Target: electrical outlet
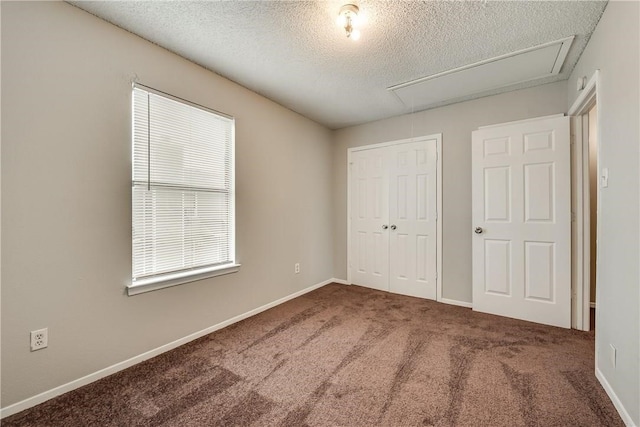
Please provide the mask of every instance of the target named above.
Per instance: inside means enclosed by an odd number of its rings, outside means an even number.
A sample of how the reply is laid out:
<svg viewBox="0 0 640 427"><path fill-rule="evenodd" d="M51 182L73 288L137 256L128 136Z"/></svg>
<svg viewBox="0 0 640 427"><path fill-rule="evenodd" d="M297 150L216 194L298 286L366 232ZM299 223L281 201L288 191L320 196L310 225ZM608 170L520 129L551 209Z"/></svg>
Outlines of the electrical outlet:
<svg viewBox="0 0 640 427"><path fill-rule="evenodd" d="M294 266L294 270L295 274L299 274L300 272L300 263L296 263Z"/></svg>
<svg viewBox="0 0 640 427"><path fill-rule="evenodd" d="M48 328L32 331L30 333L31 351L39 350L48 347Z"/></svg>
<svg viewBox="0 0 640 427"><path fill-rule="evenodd" d="M611 364L614 369L616 368L616 355L617 351L616 347L611 344L610 345L610 356Z"/></svg>

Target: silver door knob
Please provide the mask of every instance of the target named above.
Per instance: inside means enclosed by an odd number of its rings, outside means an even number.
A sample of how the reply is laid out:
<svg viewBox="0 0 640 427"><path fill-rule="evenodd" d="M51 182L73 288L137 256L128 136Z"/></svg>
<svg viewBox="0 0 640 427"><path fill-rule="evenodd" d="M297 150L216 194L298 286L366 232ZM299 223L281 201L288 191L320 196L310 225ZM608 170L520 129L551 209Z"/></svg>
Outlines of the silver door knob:
<svg viewBox="0 0 640 427"><path fill-rule="evenodd" d="M482 234L484 230L480 227L476 227L474 231L477 234Z"/></svg>
<svg viewBox="0 0 640 427"><path fill-rule="evenodd" d="M388 225L382 225L382 229L384 230L388 229Z"/></svg>
<svg viewBox="0 0 640 427"><path fill-rule="evenodd" d="M396 225L392 225L390 226L391 230L396 230L397 226L396 228Z"/></svg>

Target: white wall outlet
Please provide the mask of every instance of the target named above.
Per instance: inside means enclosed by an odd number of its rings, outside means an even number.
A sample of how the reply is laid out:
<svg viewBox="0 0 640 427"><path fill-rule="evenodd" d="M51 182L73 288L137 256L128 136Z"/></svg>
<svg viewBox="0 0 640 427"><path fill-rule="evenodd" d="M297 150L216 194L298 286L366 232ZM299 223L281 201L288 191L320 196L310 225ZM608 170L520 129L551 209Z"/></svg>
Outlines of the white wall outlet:
<svg viewBox="0 0 640 427"><path fill-rule="evenodd" d="M31 351L39 350L48 347L48 328L38 330L32 331L30 333L30 340L31 346L30 344Z"/></svg>
<svg viewBox="0 0 640 427"><path fill-rule="evenodd" d="M300 272L300 263L295 263L294 268L294 270L295 274L299 274Z"/></svg>
<svg viewBox="0 0 640 427"><path fill-rule="evenodd" d="M617 351L616 347L612 344L610 344L610 358L612 367L615 368L616 366L616 355Z"/></svg>

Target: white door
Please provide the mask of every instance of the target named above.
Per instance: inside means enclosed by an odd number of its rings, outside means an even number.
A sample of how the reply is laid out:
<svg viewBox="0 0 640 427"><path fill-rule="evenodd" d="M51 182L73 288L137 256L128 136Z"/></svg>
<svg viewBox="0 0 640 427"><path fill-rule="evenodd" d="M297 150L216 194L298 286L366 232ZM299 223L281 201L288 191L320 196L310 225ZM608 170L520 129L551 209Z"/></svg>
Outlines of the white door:
<svg viewBox="0 0 640 427"><path fill-rule="evenodd" d="M390 250L389 259L390 271L389 288L391 292L436 300L436 223L437 217L436 194L436 173L437 149L435 141L431 140L393 146L389 148L390 165L389 163L390 189L389 220Z"/></svg>
<svg viewBox="0 0 640 427"><path fill-rule="evenodd" d="M571 243L569 118L557 116L483 128L472 133L472 173L473 241L473 310L567 328L571 327Z"/></svg>
<svg viewBox="0 0 640 427"><path fill-rule="evenodd" d="M353 152L351 160L351 247L352 281L357 284L381 290L388 290L389 252L389 245L388 220L389 216L388 173L388 163L386 147Z"/></svg>
<svg viewBox="0 0 640 427"><path fill-rule="evenodd" d="M391 292L431 299L436 299L437 277L436 264L436 234L437 206L436 197L437 139L419 141L371 148L364 147L350 153L350 281L355 284Z"/></svg>

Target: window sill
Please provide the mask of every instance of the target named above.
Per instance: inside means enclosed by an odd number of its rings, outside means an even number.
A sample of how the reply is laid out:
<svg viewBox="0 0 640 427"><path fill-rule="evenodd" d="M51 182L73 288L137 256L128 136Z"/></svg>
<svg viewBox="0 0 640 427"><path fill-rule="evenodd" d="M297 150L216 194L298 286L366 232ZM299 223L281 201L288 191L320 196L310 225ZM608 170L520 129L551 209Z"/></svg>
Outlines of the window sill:
<svg viewBox="0 0 640 427"><path fill-rule="evenodd" d="M240 264L231 264L220 267L196 270L180 273L173 273L157 277L145 279L141 279L127 286L127 295L131 296L156 290L196 281L208 278L234 273L240 271Z"/></svg>

